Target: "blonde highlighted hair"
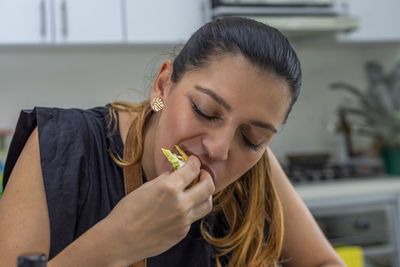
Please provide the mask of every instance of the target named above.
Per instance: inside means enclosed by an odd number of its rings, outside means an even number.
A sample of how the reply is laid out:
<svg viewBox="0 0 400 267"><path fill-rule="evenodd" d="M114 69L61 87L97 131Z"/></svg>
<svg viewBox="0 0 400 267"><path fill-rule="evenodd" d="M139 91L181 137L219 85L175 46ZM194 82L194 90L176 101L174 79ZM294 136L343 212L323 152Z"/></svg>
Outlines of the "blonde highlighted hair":
<svg viewBox="0 0 400 267"><path fill-rule="evenodd" d="M224 236L216 237L208 231L204 219L201 224L201 232L205 240L215 247L216 253L215 258L217 267L221 267L223 263L222 258L230 255L228 266L241 266L268 267L277 265L280 257L283 240L283 224L282 209L279 198L272 180L267 151L261 159L248 171L242 177L213 197L213 213L223 217L227 224ZM111 121L117 121L117 111L129 111L137 114L134 139L135 153L132 161L126 162L120 156L111 154L116 163L122 166L133 164L141 160L143 152L143 135L142 131L147 118L151 111L148 101L137 104L120 101L112 102L109 110ZM216 220L215 224L220 223Z"/></svg>

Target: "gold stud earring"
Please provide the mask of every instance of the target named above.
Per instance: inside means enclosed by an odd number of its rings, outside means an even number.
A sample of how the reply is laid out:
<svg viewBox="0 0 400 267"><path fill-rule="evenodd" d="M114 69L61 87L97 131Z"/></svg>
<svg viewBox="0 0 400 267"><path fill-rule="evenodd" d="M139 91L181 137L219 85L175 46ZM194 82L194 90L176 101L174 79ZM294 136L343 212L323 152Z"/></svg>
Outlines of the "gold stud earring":
<svg viewBox="0 0 400 267"><path fill-rule="evenodd" d="M163 98L157 97L153 99L151 104L151 108L156 112L157 112L163 109L164 103L162 99Z"/></svg>

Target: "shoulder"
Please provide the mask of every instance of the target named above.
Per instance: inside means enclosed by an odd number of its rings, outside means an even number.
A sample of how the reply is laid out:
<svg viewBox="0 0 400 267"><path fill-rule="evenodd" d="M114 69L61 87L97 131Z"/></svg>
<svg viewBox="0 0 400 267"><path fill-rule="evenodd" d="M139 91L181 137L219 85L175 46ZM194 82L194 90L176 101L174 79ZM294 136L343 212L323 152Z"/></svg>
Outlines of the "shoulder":
<svg viewBox="0 0 400 267"><path fill-rule="evenodd" d="M287 179L286 175L283 170L280 163L279 162L274 153L271 149L272 148L268 147L267 150L268 161L271 169L271 172L273 180L279 179L277 180L286 179Z"/></svg>
<svg viewBox="0 0 400 267"><path fill-rule="evenodd" d="M103 124L108 109L107 105L102 107L97 107L89 109L71 108L57 108L37 107L33 110L37 113L36 114L37 123L40 131L41 126L49 123L53 126L63 127L69 127L73 129L78 129L82 130L86 129L86 127L82 129L82 126L85 126L91 123L98 123Z"/></svg>
<svg viewBox="0 0 400 267"><path fill-rule="evenodd" d="M39 135L41 140L43 135L51 135L59 137L66 137L70 135L75 135L79 133L88 129L87 125L87 121L84 110L78 109L49 108L43 107L37 107L33 110L36 114L36 118Z"/></svg>
<svg viewBox="0 0 400 267"><path fill-rule="evenodd" d="M340 259L324 236L307 207L296 191L283 170L273 152L268 147L268 154L271 170L272 181L275 186L282 205L284 224L284 237L282 255L283 259L291 259L284 265L289 267L294 266L298 267L303 266L320 266L327 262L338 263L334 266L343 266Z"/></svg>
<svg viewBox="0 0 400 267"><path fill-rule="evenodd" d="M35 109L37 124L39 131L39 136L41 141L43 135L51 135L60 139L73 139L75 140L80 137L87 140L95 135L106 136L111 128L109 124L110 120L109 113L109 106L101 106L88 109L72 108L56 108L36 107Z"/></svg>
<svg viewBox="0 0 400 267"><path fill-rule="evenodd" d="M25 145L32 142L28 140L35 140L40 150L41 159L52 158L56 151L62 152L63 148L72 140L77 136L84 136L84 134L79 134L79 132L86 128L83 117L78 109L64 109L56 108L36 107L31 110L22 110L19 117L9 149L5 166L4 175L4 184L6 183ZM33 138L29 138L32 134Z"/></svg>
<svg viewBox="0 0 400 267"><path fill-rule="evenodd" d="M4 176L8 177L19 156L33 131L37 129L37 138L39 145L41 158L51 160L56 153L61 154L68 148L75 147L83 149L88 146L92 132L99 132L95 125L104 128L104 112L109 108L103 107L86 110L74 108L70 109L42 107L36 107L31 110L22 110L19 117L10 146L5 169Z"/></svg>
<svg viewBox="0 0 400 267"><path fill-rule="evenodd" d="M271 178L273 183L277 190L277 192L281 200L284 211L293 206L297 207L301 204L303 211L303 203L301 199L298 195L289 179L281 166L281 165L272 150L268 147L267 153L269 162L271 170Z"/></svg>
<svg viewBox="0 0 400 267"><path fill-rule="evenodd" d="M42 159L56 155L56 154L61 156L66 150L70 151L74 150L76 152L83 151L89 147L93 135L99 133L104 132L104 121L95 109L90 110L76 109L48 108L36 107L36 114L37 124L39 139L40 150L47 154L41 155ZM50 158L49 160L55 160Z"/></svg>

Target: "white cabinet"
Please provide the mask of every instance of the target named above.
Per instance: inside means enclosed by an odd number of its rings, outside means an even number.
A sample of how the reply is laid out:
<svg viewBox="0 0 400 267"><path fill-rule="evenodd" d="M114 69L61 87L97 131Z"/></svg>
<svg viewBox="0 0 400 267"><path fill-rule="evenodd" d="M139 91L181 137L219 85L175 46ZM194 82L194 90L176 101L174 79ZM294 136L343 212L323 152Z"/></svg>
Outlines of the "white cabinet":
<svg viewBox="0 0 400 267"><path fill-rule="evenodd" d="M121 5L120 1L110 0L54 0L54 11L55 41L58 43L89 43L94 42L99 43L118 42L122 42L123 37L122 30L122 26Z"/></svg>
<svg viewBox="0 0 400 267"><path fill-rule="evenodd" d="M129 0L0 0L0 45L7 44L76 44L107 43L154 44L161 43L165 44L169 43L174 44L183 42L189 38L192 33L205 23L210 9L207 5L212 3L208 0L153 0L149 1Z"/></svg>
<svg viewBox="0 0 400 267"><path fill-rule="evenodd" d="M0 44L53 43L55 42L60 44L71 43L98 43L123 42L123 23L122 16L121 1L109 0L86 0L82 1L76 0L0 0Z"/></svg>
<svg viewBox="0 0 400 267"><path fill-rule="evenodd" d="M131 0L126 0L127 41L131 43L180 43L188 39L194 31L196 31L206 20L206 1L200 0L176 0L172 1L158 0L147 1Z"/></svg>
<svg viewBox="0 0 400 267"><path fill-rule="evenodd" d="M51 41L50 14L50 0L0 0L0 43L5 44L15 44L38 43Z"/></svg>
<svg viewBox="0 0 400 267"><path fill-rule="evenodd" d="M360 26L356 31L339 35L337 39L344 41L376 42L395 41L400 41L400 18L399 14L400 10L400 0L382 0L376 1L354 0L348 0L348 10L350 14L359 18L360 22Z"/></svg>

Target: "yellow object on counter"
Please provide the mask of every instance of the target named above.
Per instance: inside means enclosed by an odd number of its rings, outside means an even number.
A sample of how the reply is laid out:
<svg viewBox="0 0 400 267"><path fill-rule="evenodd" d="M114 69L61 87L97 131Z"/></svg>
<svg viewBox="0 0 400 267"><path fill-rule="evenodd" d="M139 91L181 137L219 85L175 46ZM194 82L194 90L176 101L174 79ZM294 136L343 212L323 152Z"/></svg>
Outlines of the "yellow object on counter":
<svg viewBox="0 0 400 267"><path fill-rule="evenodd" d="M337 246L339 247L335 247L335 249L338 254L346 264L349 267L364 267L364 258L363 251L362 247L358 246Z"/></svg>

